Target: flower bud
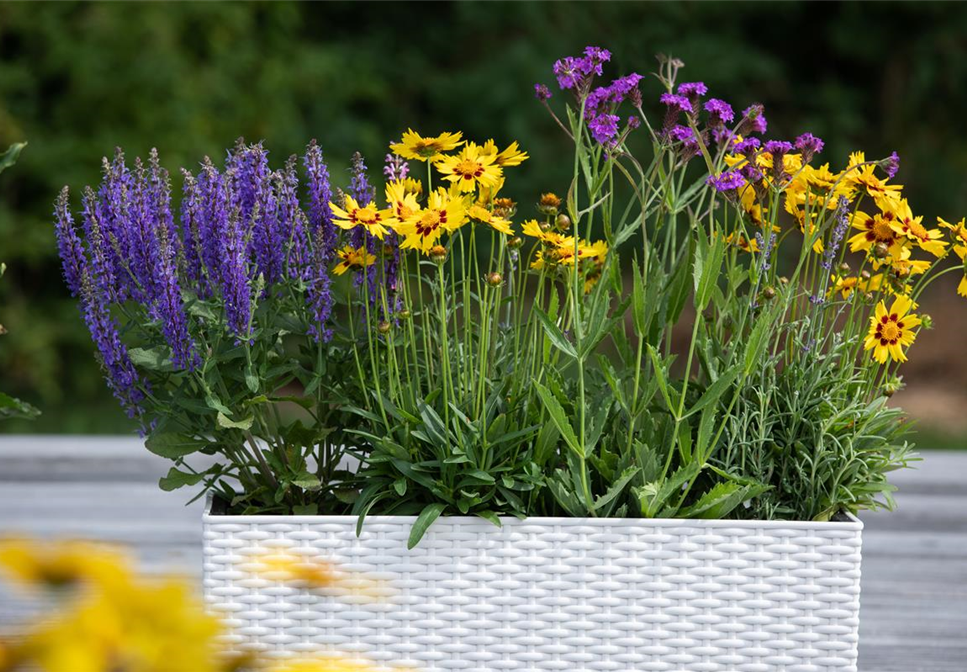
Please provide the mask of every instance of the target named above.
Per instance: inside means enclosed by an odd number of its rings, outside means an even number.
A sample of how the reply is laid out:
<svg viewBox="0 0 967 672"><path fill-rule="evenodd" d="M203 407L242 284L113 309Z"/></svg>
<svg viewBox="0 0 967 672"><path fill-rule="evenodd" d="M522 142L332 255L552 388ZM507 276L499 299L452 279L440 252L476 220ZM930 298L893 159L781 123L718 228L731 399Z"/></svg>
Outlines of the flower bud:
<svg viewBox="0 0 967 672"><path fill-rule="evenodd" d="M850 267L848 263L844 262L840 264L838 268L841 273L846 274L850 272Z"/></svg>
<svg viewBox="0 0 967 672"><path fill-rule="evenodd" d="M888 397L892 397L897 392L904 388L902 377L894 376L883 384L881 392L882 391L883 396Z"/></svg>
<svg viewBox="0 0 967 672"><path fill-rule="evenodd" d="M770 286L766 286L762 292L763 299L770 300L776 297L776 291L774 287Z"/></svg>
<svg viewBox="0 0 967 672"><path fill-rule="evenodd" d="M864 270L860 273L860 277L864 280L869 280L871 277L870 271Z"/></svg>
<svg viewBox="0 0 967 672"><path fill-rule="evenodd" d="M515 236L508 239L506 244L508 248L513 250L521 247L523 243L522 237Z"/></svg>
<svg viewBox="0 0 967 672"><path fill-rule="evenodd" d="M408 308L404 308L399 310L397 314L398 318L404 320L408 320L411 316L411 312Z"/></svg>
<svg viewBox="0 0 967 672"><path fill-rule="evenodd" d="M780 284L784 286L789 284L789 280L786 276L782 276L779 279Z"/></svg>
<svg viewBox="0 0 967 672"><path fill-rule="evenodd" d="M928 314L922 314L920 317L921 321L921 325L923 329L927 330L931 330L933 328L933 324L932 317Z"/></svg>
<svg viewBox="0 0 967 672"><path fill-rule="evenodd" d="M392 326L390 322L383 320L378 323L377 327L377 331L381 334L387 334L391 330Z"/></svg>
<svg viewBox="0 0 967 672"><path fill-rule="evenodd" d="M498 287L503 283L503 279L500 273L492 272L486 275L486 280L487 284L493 287Z"/></svg>
<svg viewBox="0 0 967 672"><path fill-rule="evenodd" d="M541 231L546 233L546 232L550 231L551 227L550 223L546 221L543 221L539 222L539 227Z"/></svg>
<svg viewBox="0 0 967 672"><path fill-rule="evenodd" d="M447 254L447 249L440 245L435 245L430 249L429 254L431 260L437 263L442 263L445 261Z"/></svg>
<svg viewBox="0 0 967 672"><path fill-rule="evenodd" d="M538 206L538 210L543 214L550 216L557 215L562 200L555 194L551 192L546 193L542 194Z"/></svg>
<svg viewBox="0 0 967 672"><path fill-rule="evenodd" d="M571 225L571 220L567 215L563 213L557 216L556 223L557 228L561 231L566 231L570 229Z"/></svg>
<svg viewBox="0 0 967 672"><path fill-rule="evenodd" d="M886 243L880 242L875 245L873 249L874 255L877 259L882 259L886 258L889 254L889 247Z"/></svg>

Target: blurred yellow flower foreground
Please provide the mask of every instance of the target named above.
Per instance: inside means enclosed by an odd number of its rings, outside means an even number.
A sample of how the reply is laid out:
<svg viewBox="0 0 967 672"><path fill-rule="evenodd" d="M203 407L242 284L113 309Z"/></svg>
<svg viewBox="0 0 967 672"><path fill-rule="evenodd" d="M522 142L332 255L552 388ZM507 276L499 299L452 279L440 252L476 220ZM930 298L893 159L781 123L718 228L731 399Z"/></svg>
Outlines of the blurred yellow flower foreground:
<svg viewBox="0 0 967 672"><path fill-rule="evenodd" d="M0 577L29 592L45 593L57 601L53 614L24 625L16 638L0 641L0 672L26 672L33 669L48 672L361 672L375 668L337 656L279 664L264 663L253 656L234 656L223 653L218 640L223 628L215 617L208 615L186 580L172 577L149 578L137 575L126 555L104 546L81 541L43 542L24 540L0 540ZM314 574L312 584L317 585L325 572ZM307 580L302 566L299 579Z"/></svg>

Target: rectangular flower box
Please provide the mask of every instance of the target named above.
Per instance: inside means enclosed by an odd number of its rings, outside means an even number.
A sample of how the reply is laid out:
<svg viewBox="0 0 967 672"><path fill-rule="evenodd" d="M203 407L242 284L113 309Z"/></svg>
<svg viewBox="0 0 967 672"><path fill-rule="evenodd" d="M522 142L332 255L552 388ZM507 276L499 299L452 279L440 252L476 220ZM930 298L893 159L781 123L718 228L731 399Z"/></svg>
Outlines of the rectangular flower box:
<svg viewBox="0 0 967 672"><path fill-rule="evenodd" d="M413 517L370 516L357 538L355 516L233 516L208 513L204 515L204 589L209 608L225 619L233 648L251 647L275 658L335 650L385 664L428 670L511 670L741 672L844 672L857 669L862 522L851 516L835 522L806 522L666 519L505 518L501 528L473 516L438 518L415 549L406 550ZM341 569L386 582L391 592L385 599L324 595L251 574L243 568L252 558L281 551L306 559L333 562Z"/></svg>

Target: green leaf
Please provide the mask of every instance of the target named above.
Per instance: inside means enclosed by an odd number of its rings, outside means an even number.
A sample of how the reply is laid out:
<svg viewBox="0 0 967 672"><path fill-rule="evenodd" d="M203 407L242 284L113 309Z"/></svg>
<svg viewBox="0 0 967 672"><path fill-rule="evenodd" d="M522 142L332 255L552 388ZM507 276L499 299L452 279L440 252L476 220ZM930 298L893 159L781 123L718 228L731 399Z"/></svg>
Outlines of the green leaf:
<svg viewBox="0 0 967 672"><path fill-rule="evenodd" d="M154 454L170 459L176 459L197 452L208 443L185 434L170 432L164 432L150 435L145 442L145 447Z"/></svg>
<svg viewBox="0 0 967 672"><path fill-rule="evenodd" d="M23 148L27 146L28 142L12 143L3 154L0 154L0 173L12 166L16 163Z"/></svg>
<svg viewBox="0 0 967 672"><path fill-rule="evenodd" d="M728 370L709 386L695 405L690 408L688 412L683 415L683 419L701 411L705 408L716 403L723 394L727 390L731 387L735 379L741 371L740 367L736 366Z"/></svg>
<svg viewBox="0 0 967 672"><path fill-rule="evenodd" d="M694 253L694 240L687 250L683 252L684 258L679 261L667 283L668 305L666 321L670 323L677 323L685 304L690 290L689 283L691 258Z"/></svg>
<svg viewBox="0 0 967 672"><path fill-rule="evenodd" d="M636 335L640 338L645 338L647 330L645 291L643 276L643 269L640 273L637 263L632 270L633 280L632 302L633 320Z"/></svg>
<svg viewBox="0 0 967 672"><path fill-rule="evenodd" d="M695 453L696 459L703 463L707 461L714 446L710 445L717 415L718 408L714 406L709 406L702 413L699 423L698 436Z"/></svg>
<svg viewBox="0 0 967 672"><path fill-rule="evenodd" d="M596 498L593 508L599 513L602 509L607 508L603 515L608 516L612 507L611 505L624 491L633 478L640 472L640 468L636 466L634 467L629 467L623 471L619 478L612 483L605 494Z"/></svg>
<svg viewBox="0 0 967 672"><path fill-rule="evenodd" d="M30 404L8 395L4 393L0 393L0 419L10 419L14 418L27 419L33 419L40 415L40 411Z"/></svg>
<svg viewBox="0 0 967 672"><path fill-rule="evenodd" d="M226 416L231 418L232 411L222 404L220 400L211 393L208 393L205 398L205 402L209 408L213 409Z"/></svg>
<svg viewBox="0 0 967 672"><path fill-rule="evenodd" d="M565 411L556 398L545 386L535 380L534 385L544 405L550 416L552 421L559 431L567 444L578 457L583 456L577 436L567 418Z"/></svg>
<svg viewBox="0 0 967 672"><path fill-rule="evenodd" d="M744 365L744 375L749 376L755 368L758 361L766 338L773 323L773 316L770 310L770 314L762 315L757 320L751 331L747 341L743 359Z"/></svg>
<svg viewBox="0 0 967 672"><path fill-rule="evenodd" d="M697 311L701 312L706 308L710 300L714 289L717 285L721 271L722 264L724 260L725 245L723 236L715 236L710 246L708 245L704 233L697 236L699 243L696 249L694 264L695 296L695 306Z"/></svg>
<svg viewBox="0 0 967 672"><path fill-rule="evenodd" d="M255 374L253 366L250 364L246 366L244 375L245 383L249 391L254 394L259 391L260 385L259 377Z"/></svg>
<svg viewBox="0 0 967 672"><path fill-rule="evenodd" d="M678 516L685 518L720 519L726 517L736 506L762 493L762 489L755 486L741 485L735 482L719 482L704 494L693 504L680 510Z"/></svg>
<svg viewBox="0 0 967 672"><path fill-rule="evenodd" d="M322 484L319 478L307 472L304 472L297 475L297 477L291 481L292 484L304 490L313 491L320 489Z"/></svg>
<svg viewBox="0 0 967 672"><path fill-rule="evenodd" d="M227 417L222 411L217 414L217 423L219 427L227 429L232 429L249 430L254 422L254 416L250 416L240 421L234 421Z"/></svg>
<svg viewBox="0 0 967 672"><path fill-rule="evenodd" d="M195 485L202 481L204 477L205 473L190 473L181 471L173 466L169 471L167 475L159 480L159 487L164 491L172 491L182 487Z"/></svg>
<svg viewBox="0 0 967 672"><path fill-rule="evenodd" d="M665 369L659 355L653 346L649 343L647 347L648 354L652 364L656 381L669 410L673 415L677 413L677 407L673 404L665 373Z"/></svg>
<svg viewBox="0 0 967 672"><path fill-rule="evenodd" d="M131 361L138 367L153 371L174 371L175 368L167 355L167 348L158 346L150 349L138 348L133 348L128 351Z"/></svg>
<svg viewBox="0 0 967 672"><path fill-rule="evenodd" d="M292 510L294 515L318 515L318 503L312 503L304 505L297 505L293 506Z"/></svg>
<svg viewBox="0 0 967 672"><path fill-rule="evenodd" d="M534 306L533 311L537 316L543 327L551 343L563 352L574 359L578 359L578 354L573 344L569 341L561 330L541 308Z"/></svg>
<svg viewBox="0 0 967 672"><path fill-rule="evenodd" d="M499 528L501 528L502 524L498 515L494 512L490 510L479 512L476 515L490 522Z"/></svg>
<svg viewBox="0 0 967 672"><path fill-rule="evenodd" d="M426 506L421 512L414 523L411 529L407 545L408 550L413 549L420 541L430 526L441 514L445 509L447 505L440 503L434 503Z"/></svg>

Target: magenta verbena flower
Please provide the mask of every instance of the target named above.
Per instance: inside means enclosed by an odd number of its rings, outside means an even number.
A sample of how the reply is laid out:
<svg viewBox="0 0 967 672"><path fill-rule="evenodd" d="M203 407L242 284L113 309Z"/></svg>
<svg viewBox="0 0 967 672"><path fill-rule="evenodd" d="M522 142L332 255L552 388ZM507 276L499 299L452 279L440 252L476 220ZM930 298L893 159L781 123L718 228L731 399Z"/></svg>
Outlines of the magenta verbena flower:
<svg viewBox="0 0 967 672"><path fill-rule="evenodd" d="M704 105L704 109L708 114L708 125L712 128L717 128L732 122L734 118L734 113L732 107L723 100L712 98L707 101Z"/></svg>
<svg viewBox="0 0 967 672"><path fill-rule="evenodd" d="M743 155L749 157L755 154L761 146L761 143L759 139L750 137L734 144L732 148L733 153Z"/></svg>
<svg viewBox="0 0 967 672"><path fill-rule="evenodd" d="M614 138L617 134L619 117L613 114L600 114L589 122L588 127L596 141L603 144Z"/></svg>
<svg viewBox="0 0 967 672"><path fill-rule="evenodd" d="M764 107L760 104L756 103L748 107L743 113L743 122L739 132L743 134L751 132L756 132L761 134L766 132L768 126L767 121L764 115Z"/></svg>
<svg viewBox="0 0 967 672"><path fill-rule="evenodd" d="M697 106L699 99L707 93L707 86L702 82L689 82L680 84L677 89L677 94L686 98L690 101L693 106Z"/></svg>
<svg viewBox="0 0 967 672"><path fill-rule="evenodd" d="M538 83L534 84L535 93L535 97L542 102L545 102L550 99L552 95L548 87L544 84Z"/></svg>
<svg viewBox="0 0 967 672"><path fill-rule="evenodd" d="M795 143L795 147L802 155L802 159L803 163L809 163L815 155L822 151L824 143L821 139L808 132L797 137Z"/></svg>

